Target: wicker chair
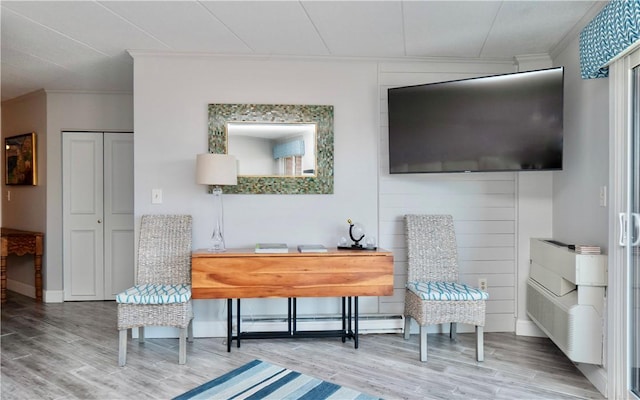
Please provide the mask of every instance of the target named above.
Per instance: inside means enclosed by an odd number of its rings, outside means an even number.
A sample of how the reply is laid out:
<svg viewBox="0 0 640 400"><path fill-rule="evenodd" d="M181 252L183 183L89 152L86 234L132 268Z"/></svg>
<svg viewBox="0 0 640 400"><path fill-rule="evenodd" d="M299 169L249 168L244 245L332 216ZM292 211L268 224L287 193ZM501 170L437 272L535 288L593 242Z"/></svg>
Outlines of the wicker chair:
<svg viewBox="0 0 640 400"><path fill-rule="evenodd" d="M126 363L128 329L138 328L139 342L144 342L144 326L167 326L180 328L179 341L179 364L186 363L186 335L192 341L192 325L193 315L191 299L191 277L192 217L187 215L144 215L141 220L137 270L136 285L117 295L117 327L119 331L119 365L123 367Z"/></svg>
<svg viewBox="0 0 640 400"><path fill-rule="evenodd" d="M427 362L427 326L435 324L451 323L450 336L455 339L457 323L471 324L475 326L477 338L476 357L479 362L484 360L483 340L483 329L485 322L485 301L489 294L458 282L458 265L456 240L452 217L448 215L406 215L405 219L408 253L408 279L405 297L405 314L404 338L409 340L411 317L417 322L420 328L420 361Z"/></svg>

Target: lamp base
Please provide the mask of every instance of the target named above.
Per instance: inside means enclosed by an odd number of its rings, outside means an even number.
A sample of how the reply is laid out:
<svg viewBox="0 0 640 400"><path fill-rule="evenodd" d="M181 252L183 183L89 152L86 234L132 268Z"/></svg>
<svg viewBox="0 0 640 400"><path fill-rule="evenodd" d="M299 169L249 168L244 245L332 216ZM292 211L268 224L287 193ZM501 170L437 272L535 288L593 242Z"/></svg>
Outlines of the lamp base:
<svg viewBox="0 0 640 400"><path fill-rule="evenodd" d="M214 197L214 207L215 217L214 228L212 233L210 245L208 251L213 252L224 252L226 251L224 239L223 234L223 216L222 193L222 189L217 186L213 188L212 193Z"/></svg>

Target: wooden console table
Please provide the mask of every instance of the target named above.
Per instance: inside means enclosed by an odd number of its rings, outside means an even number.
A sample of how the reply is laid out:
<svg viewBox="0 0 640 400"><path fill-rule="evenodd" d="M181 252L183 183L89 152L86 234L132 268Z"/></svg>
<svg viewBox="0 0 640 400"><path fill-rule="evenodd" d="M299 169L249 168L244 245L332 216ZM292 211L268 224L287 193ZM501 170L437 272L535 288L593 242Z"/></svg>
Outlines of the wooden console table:
<svg viewBox="0 0 640 400"><path fill-rule="evenodd" d="M393 253L384 250L370 251L340 250L332 249L322 253L300 253L291 248L288 253L258 254L252 249L230 249L219 254L198 249L192 253L192 298L197 299L227 299L227 347L229 352L232 340L236 339L238 348L242 339L313 337L329 337L354 338L354 347L358 348L358 296L387 296L393 294ZM283 332L241 332L240 302L241 298L289 298L288 330ZM299 297L342 297L342 329L334 331L297 331L296 326L295 300ZM232 299L237 299L237 335L232 336ZM351 298L354 298L354 313L352 318ZM344 306L348 298L348 312Z"/></svg>
<svg viewBox="0 0 640 400"><path fill-rule="evenodd" d="M21 256L28 254L34 254L35 286L35 294L37 302L42 302L42 266L43 244L43 233L6 228L1 228L1 252L0 265L1 291L0 295L2 304L6 302L7 270L7 258L9 254Z"/></svg>

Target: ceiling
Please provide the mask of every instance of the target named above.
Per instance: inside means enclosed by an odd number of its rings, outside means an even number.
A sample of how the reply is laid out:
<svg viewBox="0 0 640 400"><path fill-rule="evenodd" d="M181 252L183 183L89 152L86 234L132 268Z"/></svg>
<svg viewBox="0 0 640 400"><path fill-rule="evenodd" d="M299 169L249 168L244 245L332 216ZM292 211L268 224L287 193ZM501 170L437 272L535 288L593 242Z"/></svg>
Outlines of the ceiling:
<svg viewBox="0 0 640 400"><path fill-rule="evenodd" d="M399 58L434 57L509 59L516 55L548 53L552 55L566 44L606 3L592 1L350 1L37 1L0 1L1 21L1 99L7 100L42 88L52 90L133 91L133 60L126 50L137 50L244 55Z"/></svg>

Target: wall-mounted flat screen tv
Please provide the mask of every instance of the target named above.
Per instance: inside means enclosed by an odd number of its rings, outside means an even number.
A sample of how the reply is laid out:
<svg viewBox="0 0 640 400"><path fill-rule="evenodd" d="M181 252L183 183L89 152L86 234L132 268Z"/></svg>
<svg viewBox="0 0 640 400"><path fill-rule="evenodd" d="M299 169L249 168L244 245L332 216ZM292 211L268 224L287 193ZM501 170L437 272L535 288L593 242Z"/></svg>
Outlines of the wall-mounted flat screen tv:
<svg viewBox="0 0 640 400"><path fill-rule="evenodd" d="M410 173L472 172L539 170L562 170L563 148L563 95L564 67L548 69L395 88L388 89L389 149L389 168L391 174Z"/></svg>

